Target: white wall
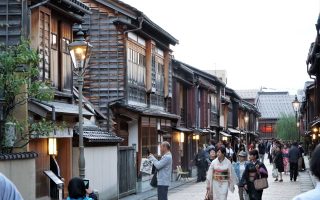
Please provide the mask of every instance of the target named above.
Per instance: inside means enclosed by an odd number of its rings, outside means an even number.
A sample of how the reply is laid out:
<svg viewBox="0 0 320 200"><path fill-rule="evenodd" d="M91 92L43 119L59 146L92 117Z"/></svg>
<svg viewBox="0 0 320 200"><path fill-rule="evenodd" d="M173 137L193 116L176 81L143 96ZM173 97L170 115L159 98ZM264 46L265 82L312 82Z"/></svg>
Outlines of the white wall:
<svg viewBox="0 0 320 200"><path fill-rule="evenodd" d="M128 130L129 134L128 141L128 145L131 146L134 144L135 144L137 148L138 146L138 121L132 121L132 122L128 124ZM136 151L138 150L136 147Z"/></svg>
<svg viewBox="0 0 320 200"><path fill-rule="evenodd" d="M36 185L35 180L36 182L35 167L35 159L26 159L24 160L0 161L0 172L3 174L14 183L21 194L23 196L24 200L34 200L36 199L35 195L36 191Z"/></svg>
<svg viewBox="0 0 320 200"><path fill-rule="evenodd" d="M102 147L85 147L85 155L86 167L85 165L86 178L90 180L90 187L95 190L99 190L99 199L104 200L108 200L117 199L118 195L118 164L117 166L118 158L118 153L117 146L106 146ZM78 160L79 152L78 148L73 148L73 176L78 176Z"/></svg>

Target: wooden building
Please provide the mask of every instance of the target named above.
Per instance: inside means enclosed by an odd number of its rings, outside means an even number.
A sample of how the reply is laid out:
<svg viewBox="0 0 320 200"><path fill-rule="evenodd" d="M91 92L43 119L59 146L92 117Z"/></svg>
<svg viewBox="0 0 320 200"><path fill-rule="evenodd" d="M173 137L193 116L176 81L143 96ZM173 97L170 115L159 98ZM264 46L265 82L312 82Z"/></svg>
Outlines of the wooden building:
<svg viewBox="0 0 320 200"><path fill-rule="evenodd" d="M181 117L180 123L175 128L176 135L183 134L182 140L178 143L174 149L178 159L175 163L174 167L177 165L181 165L184 170L189 170L191 173L193 166L193 160L200 146L207 145L211 139L215 138L220 128L219 120L220 112L220 95L221 87L225 85L216 77L187 64L177 60L173 60L173 97L171 111Z"/></svg>
<svg viewBox="0 0 320 200"><path fill-rule="evenodd" d="M305 134L307 136L306 140L310 148L308 149L313 150L316 145L320 143L320 130L319 132L320 124L320 65L320 14L316 24L316 37L315 41L311 43L306 63L307 63L307 74L315 81L311 84L307 84L304 91L305 92L303 101L301 111L300 110L302 117L300 123L304 123L304 129L301 129L301 134Z"/></svg>
<svg viewBox="0 0 320 200"><path fill-rule="evenodd" d="M294 96L288 94L290 93L285 91L283 92L268 92L260 91L258 94L257 106L260 112L261 112L261 116L259 119L259 127L258 127L260 134L261 139L270 140L277 137L276 124L278 120L279 119L280 119L282 115L293 116L295 115L292 105L292 101L294 100Z"/></svg>
<svg viewBox="0 0 320 200"><path fill-rule="evenodd" d="M307 150L311 150L308 152L311 152L319 142L319 138L317 132L318 128L317 127L320 122L317 118L315 114L315 84L313 81L309 81L305 83L304 91L303 89L304 95L303 93L301 105L299 112L300 113L299 122L299 130L300 134L304 139L305 145L305 149Z"/></svg>
<svg viewBox="0 0 320 200"><path fill-rule="evenodd" d="M85 4L90 7L92 15L86 15L83 27L87 30L89 42L94 46L91 57L87 74L85 78L84 89L84 95L110 119L100 121L101 126L107 129L112 129L116 134L124 139L120 146L133 146L136 150L135 160L128 164L127 168L135 167L137 172L138 184L144 184L148 185L149 175L141 174L139 170L142 158L146 158L149 151L155 154L159 154L159 145L162 141L166 140L172 143L177 139L172 133L172 127L181 118L177 115L171 114L168 111L172 96L172 79L171 52L170 45L176 45L179 41L153 22L140 11L118 0L103 1L99 0L83 0ZM128 183L130 185L128 191L122 191L120 196L128 194L135 189L135 183L131 183L132 178L128 180L120 179L120 187Z"/></svg>
<svg viewBox="0 0 320 200"><path fill-rule="evenodd" d="M26 104L21 106L20 110L25 112L18 112L19 120L27 120L31 123L42 119L55 120L55 123L59 125L65 124L62 129L58 129L53 133L48 136L37 138L32 138L26 149L29 151L35 151L38 155L35 165L35 180L20 180L27 182L31 182L35 181L35 197L24 196L25 199L36 199L41 198L56 197L55 191L49 189L54 185L44 173L45 170L51 170L65 180L66 183L70 180L74 173L71 166L78 164L72 162L73 153L72 148L73 128L78 120L78 106L76 103L75 89L73 83L72 66L69 54L68 45L73 39L73 25L76 23L82 23L84 14L91 14L89 7L78 0L67 0L59 1L47 0L43 1L37 0L22 1L10 0L0 1L0 24L4 25L0 27L0 43L8 46L18 44L21 37L31 40L31 47L39 52L40 59L39 66L39 79L44 82L50 82L54 90L54 100L51 102L43 102L35 100L31 100ZM90 119L95 116L98 118L103 118L89 103L85 103L84 114L85 118ZM51 157L48 153L48 137L56 137L57 155ZM67 194L67 185L65 183L64 194L65 198Z"/></svg>

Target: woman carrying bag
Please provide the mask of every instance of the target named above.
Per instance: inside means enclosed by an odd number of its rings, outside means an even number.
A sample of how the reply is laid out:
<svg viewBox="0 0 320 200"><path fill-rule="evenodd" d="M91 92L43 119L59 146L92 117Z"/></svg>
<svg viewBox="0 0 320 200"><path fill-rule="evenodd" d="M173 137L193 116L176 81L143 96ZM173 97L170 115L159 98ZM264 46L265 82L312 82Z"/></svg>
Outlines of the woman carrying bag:
<svg viewBox="0 0 320 200"><path fill-rule="evenodd" d="M262 198L263 190L267 188L268 188L268 184L267 180L268 176L268 172L264 164L258 160L259 156L259 154L257 150L253 150L249 152L249 154L250 164L247 165L242 177L239 185L245 188L249 195L249 199L252 200L261 200Z"/></svg>
<svg viewBox="0 0 320 200"><path fill-rule="evenodd" d="M278 146L276 147L276 151L274 159L274 165L275 167L278 171L278 176L277 175L275 181L278 181L278 177L281 177L280 178L279 182L283 182L282 175L282 174L284 171L283 155L282 154L281 148L282 147Z"/></svg>

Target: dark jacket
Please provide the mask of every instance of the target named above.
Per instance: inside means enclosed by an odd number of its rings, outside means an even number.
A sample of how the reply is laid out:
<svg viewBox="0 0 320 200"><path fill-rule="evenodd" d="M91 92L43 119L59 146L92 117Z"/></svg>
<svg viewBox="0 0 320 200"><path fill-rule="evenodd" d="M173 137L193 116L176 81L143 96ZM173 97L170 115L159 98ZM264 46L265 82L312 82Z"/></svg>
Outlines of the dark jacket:
<svg viewBox="0 0 320 200"><path fill-rule="evenodd" d="M282 152L277 152L275 156L274 161L275 165L278 170L278 172L284 172L284 168L283 157Z"/></svg>
<svg viewBox="0 0 320 200"><path fill-rule="evenodd" d="M242 186L246 185L250 182L249 179L249 168L250 164L249 163L246 167L246 168L241 178L240 183L239 185ZM267 173L261 173L261 178L267 178L268 176L268 172L266 167L263 163L258 160L257 159L256 165L259 165L259 170L262 169ZM260 178L258 174L256 174L256 179L259 179Z"/></svg>
<svg viewBox="0 0 320 200"><path fill-rule="evenodd" d="M257 161L255 165L257 165L259 166L260 176L257 172L253 180L250 180L250 175L249 171L252 166L255 170L255 166L252 163L247 165L240 182L239 185L241 187L247 185L248 189L247 191L250 199L255 200L261 200L262 198L262 190L256 190L254 186L254 180L258 179L262 178L266 178L268 177L268 173L267 169L263 163L259 161Z"/></svg>
<svg viewBox="0 0 320 200"><path fill-rule="evenodd" d="M258 146L258 150L259 154L265 154L266 150L266 148L264 144L265 143L260 143Z"/></svg>
<svg viewBox="0 0 320 200"><path fill-rule="evenodd" d="M300 156L300 151L297 146L292 146L289 151L289 162L294 163L298 163L298 160Z"/></svg>

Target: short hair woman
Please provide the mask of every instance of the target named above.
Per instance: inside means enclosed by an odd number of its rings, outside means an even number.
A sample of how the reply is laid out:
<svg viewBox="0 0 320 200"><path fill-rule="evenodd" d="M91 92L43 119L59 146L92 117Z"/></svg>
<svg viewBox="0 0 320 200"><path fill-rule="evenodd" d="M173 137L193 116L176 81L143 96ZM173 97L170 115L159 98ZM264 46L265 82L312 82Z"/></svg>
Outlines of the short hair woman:
<svg viewBox="0 0 320 200"><path fill-rule="evenodd" d="M259 155L258 151L256 149L249 151L249 158L251 162L247 165L240 182L239 186L241 186L245 188L249 195L249 198L253 200L261 200L262 198L263 190L256 190L254 185L254 181L261 178L266 178L268 177L268 173L267 169L263 163L259 161Z"/></svg>

